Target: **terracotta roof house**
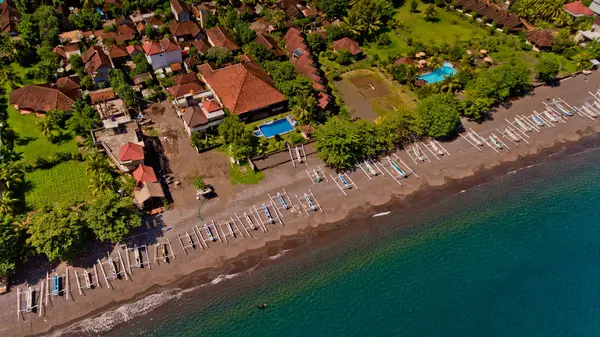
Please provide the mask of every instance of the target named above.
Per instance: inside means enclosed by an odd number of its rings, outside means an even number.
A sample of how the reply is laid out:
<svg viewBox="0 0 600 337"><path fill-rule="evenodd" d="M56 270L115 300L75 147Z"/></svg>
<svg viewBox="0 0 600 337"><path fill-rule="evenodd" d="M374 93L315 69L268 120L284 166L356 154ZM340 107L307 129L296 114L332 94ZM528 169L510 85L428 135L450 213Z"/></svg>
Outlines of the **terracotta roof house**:
<svg viewBox="0 0 600 337"><path fill-rule="evenodd" d="M155 174L154 169L150 166L140 164L137 169L133 172L133 176L134 178L138 184L144 182L156 182L158 181Z"/></svg>
<svg viewBox="0 0 600 337"><path fill-rule="evenodd" d="M218 26L207 30L206 33L209 43L213 46L218 46L227 48L233 51L239 50L240 48L235 42L229 35L225 28Z"/></svg>
<svg viewBox="0 0 600 337"><path fill-rule="evenodd" d="M145 54L148 62L154 70L166 68L173 63L182 63L182 54L178 44L170 39L165 39L157 42L148 42L142 45Z"/></svg>
<svg viewBox="0 0 600 337"><path fill-rule="evenodd" d="M285 11L289 18L293 20L302 18L303 16L299 9L301 8L300 3L303 1L297 0L280 0L276 2L276 3L279 8Z"/></svg>
<svg viewBox="0 0 600 337"><path fill-rule="evenodd" d="M141 46L137 45L129 45L125 47L128 54L132 57L139 53L143 53L143 50Z"/></svg>
<svg viewBox="0 0 600 337"><path fill-rule="evenodd" d="M271 51L274 56L278 58L286 55L286 53L281 49L276 41L272 38L261 33L256 34L256 42L261 45L265 47L267 50Z"/></svg>
<svg viewBox="0 0 600 337"><path fill-rule="evenodd" d="M199 132L203 133L218 126L222 121L225 116L225 114L222 108L216 100L211 100L207 99L198 104L187 107L183 110L183 118L184 126L190 136L194 132Z"/></svg>
<svg viewBox="0 0 600 337"><path fill-rule="evenodd" d="M74 101L81 97L81 89L79 83L79 77L75 75L69 76L63 77L58 79L54 85L54 87L58 89Z"/></svg>
<svg viewBox="0 0 600 337"><path fill-rule="evenodd" d="M184 59L183 63L186 70L187 71L194 71L198 65L199 65L203 62L200 62L198 58L194 57L189 57L185 59Z"/></svg>
<svg viewBox="0 0 600 337"><path fill-rule="evenodd" d="M126 47L116 45L112 44L114 45L110 45L107 49L108 53L108 55L113 63L114 64L122 64L128 59L130 55L126 48Z"/></svg>
<svg viewBox="0 0 600 337"><path fill-rule="evenodd" d="M119 160L123 162L130 161L143 161L144 157L144 147L138 144L133 143L129 142L119 147Z"/></svg>
<svg viewBox="0 0 600 337"><path fill-rule="evenodd" d="M594 15L594 12L589 8L582 3L582 1L577 1L569 3L568 3L563 6L564 10L571 15L575 17L589 16Z"/></svg>
<svg viewBox="0 0 600 337"><path fill-rule="evenodd" d="M67 64L69 60L70 57L74 55L81 55L80 46L76 43L73 43L62 46L64 45L59 45L55 47L52 51L58 55L61 59L62 64Z"/></svg>
<svg viewBox="0 0 600 337"><path fill-rule="evenodd" d="M317 96L317 107L318 107L322 110L326 110L331 104L331 99L330 95L327 94L322 92L319 92Z"/></svg>
<svg viewBox="0 0 600 337"><path fill-rule="evenodd" d="M191 21L180 22L173 20L169 24L169 29L172 35L180 42L201 39L203 38L201 29L195 22Z"/></svg>
<svg viewBox="0 0 600 337"><path fill-rule="evenodd" d="M84 36L82 31L80 30L75 30L71 31L65 32L59 34L59 40L64 44L73 43L77 43L83 40Z"/></svg>
<svg viewBox="0 0 600 337"><path fill-rule="evenodd" d="M113 69L113 65L108 55L104 51L101 47L96 46L92 46L86 51L82 57L82 61L84 62L84 70L88 75L92 77L96 85L103 82L107 82L109 78L108 77L109 71Z"/></svg>
<svg viewBox="0 0 600 337"><path fill-rule="evenodd" d="M189 8L187 4L182 0L170 0L170 3L171 11L178 22L179 21L183 22L186 21L190 21L191 19L191 13Z"/></svg>
<svg viewBox="0 0 600 337"><path fill-rule="evenodd" d="M493 21L499 29L506 28L512 31L516 31L524 29L524 24L517 16L508 12L503 8L491 2L483 0L458 0L455 6L457 8L461 8L465 12L469 12L473 11L489 20Z"/></svg>
<svg viewBox="0 0 600 337"><path fill-rule="evenodd" d="M204 90L203 86L201 84L198 80L195 73L187 73L173 77L174 86L168 88L169 94L175 99L183 96L189 94L193 95L194 93L198 93Z"/></svg>
<svg viewBox="0 0 600 337"><path fill-rule="evenodd" d="M192 42L192 46L194 46L199 54L205 55L207 53L211 46L207 39L203 39L201 40L197 40Z"/></svg>
<svg viewBox="0 0 600 337"><path fill-rule="evenodd" d="M10 103L15 109L23 114L34 113L46 113L54 109L65 111L70 110L75 101L64 92L56 87L40 85L27 85L11 92L9 100Z"/></svg>
<svg viewBox="0 0 600 337"><path fill-rule="evenodd" d="M16 8L10 5L8 0L4 0L0 5L0 31L9 35L14 36L18 35L17 27L16 26L20 19L20 15Z"/></svg>
<svg viewBox="0 0 600 337"><path fill-rule="evenodd" d="M253 62L243 62L215 70L209 64L203 64L198 67L203 80L214 93L220 104L228 109L230 113L238 115L243 119L259 119L269 115L279 113L285 109L286 101L284 95L274 88L271 78L267 74L262 68Z"/></svg>
<svg viewBox="0 0 600 337"><path fill-rule="evenodd" d="M146 73L139 74L135 76L134 75L133 82L136 85L140 85L144 83L148 80L150 80L152 79L152 75L150 72L146 72Z"/></svg>
<svg viewBox="0 0 600 337"><path fill-rule="evenodd" d="M543 30L536 30L530 31L526 33L526 39L528 43L531 43L536 51L547 50L551 48L553 44L554 38L554 32L550 30L545 29Z"/></svg>
<svg viewBox="0 0 600 337"><path fill-rule="evenodd" d="M116 94L112 88L104 88L102 89L97 90L93 91L90 91L88 95L89 95L90 103L92 104L96 104L100 102L105 101L111 100L116 98Z"/></svg>
<svg viewBox="0 0 600 337"><path fill-rule="evenodd" d="M134 197L137 203L140 208L145 209L159 206L163 204L163 200L165 196L163 188L159 182L142 182L134 191Z"/></svg>
<svg viewBox="0 0 600 337"><path fill-rule="evenodd" d="M344 50L349 51L351 55L356 57L357 56L363 53L357 42L347 37L344 37L344 38L337 40L332 43L334 51L339 51Z"/></svg>

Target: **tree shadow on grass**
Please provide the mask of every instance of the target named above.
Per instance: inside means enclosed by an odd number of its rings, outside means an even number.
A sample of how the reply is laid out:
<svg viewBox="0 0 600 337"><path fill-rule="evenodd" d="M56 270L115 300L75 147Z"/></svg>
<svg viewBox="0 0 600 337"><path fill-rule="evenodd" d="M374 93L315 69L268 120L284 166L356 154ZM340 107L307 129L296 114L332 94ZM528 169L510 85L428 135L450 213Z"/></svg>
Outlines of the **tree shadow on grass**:
<svg viewBox="0 0 600 337"><path fill-rule="evenodd" d="M15 141L15 145L20 146L25 146L29 144L31 142L37 139L36 137L18 137Z"/></svg>

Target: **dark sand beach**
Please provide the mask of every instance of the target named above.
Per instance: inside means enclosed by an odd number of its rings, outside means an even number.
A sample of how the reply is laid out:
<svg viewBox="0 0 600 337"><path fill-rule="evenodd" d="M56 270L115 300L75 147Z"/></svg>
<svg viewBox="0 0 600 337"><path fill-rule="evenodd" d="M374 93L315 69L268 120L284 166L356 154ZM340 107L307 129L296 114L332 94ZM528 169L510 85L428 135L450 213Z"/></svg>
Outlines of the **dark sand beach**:
<svg viewBox="0 0 600 337"><path fill-rule="evenodd" d="M76 288L71 289L71 299L57 298L46 308L46 316L41 318L34 314L26 315L24 320L18 321L15 308L16 302L14 290L0 298L3 314L0 318L0 333L12 336L43 334L61 329L85 318L98 315L127 302L131 302L171 288L188 288L212 281L220 275L230 275L254 268L285 250L290 250L290 257L315 244L326 244L328 240L336 240L336 230L341 228L350 235L360 235L365 228L357 225L378 212L424 209L435 202L514 170L546 160L556 154L595 146L597 139L595 135L600 128L599 122L573 115L565 124L556 124L554 128L547 127L539 132L529 133L528 144L521 142L517 148L509 142L510 151L503 150L498 153L489 148L479 150L460 138L443 145L451 154L416 166L404 150L397 154L420 176L404 179L401 187L390 177L382 176L369 180L361 170L349 173L358 187L344 196L332 181L313 186L302 167L294 168L289 164L267 170L264 181L257 185L246 187L233 199L207 202L203 208L202 217L204 221L227 219L235 212L266 202L268 191L272 194L285 188L288 193L301 195L310 187L323 207L324 213L313 213L310 218L300 214L284 213L283 225L270 226L268 233L252 232L253 238L235 239L228 243L214 243L207 249L188 250L186 255L177 242L177 233L182 233L199 223L196 209L163 214L163 222L171 229L164 234L173 244L177 258L169 264L152 265L152 269L133 270L131 281L119 280L112 282L114 289L100 288L87 291L84 297L78 294ZM596 73L585 78L580 76L562 82L561 87L538 87L532 95L514 102L510 108L501 108L494 115L494 120L481 124L464 121L465 127L485 136L507 125L505 118L511 119L517 114L529 114L532 110L543 111L546 99L558 96L575 106L591 100L587 90L594 91L600 86L600 76ZM312 155L308 160L310 165L318 164L318 159ZM57 271L64 270L65 264L57 267Z"/></svg>

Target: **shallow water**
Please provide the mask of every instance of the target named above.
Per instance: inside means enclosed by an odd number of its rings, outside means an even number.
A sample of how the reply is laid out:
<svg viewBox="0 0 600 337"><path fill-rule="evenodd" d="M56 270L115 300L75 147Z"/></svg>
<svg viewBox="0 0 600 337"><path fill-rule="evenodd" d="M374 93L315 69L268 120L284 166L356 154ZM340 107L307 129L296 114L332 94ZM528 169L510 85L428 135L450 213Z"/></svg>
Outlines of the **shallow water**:
<svg viewBox="0 0 600 337"><path fill-rule="evenodd" d="M335 232L336 240L316 239L310 246L287 252L267 266L243 274L221 278L213 284L182 292L178 288L162 294L165 304L145 315L138 316L125 306L105 317L87 320L87 328L103 324L112 329L107 335L182 336L229 336L234 335L291 336L371 335L376 336L596 336L600 326L600 171L596 164L600 158L600 150L590 150L513 172L486 184L455 195L423 210L393 211L389 215L370 219ZM113 329L111 319L122 319L126 314L128 322ZM256 310L256 304L268 304L267 310Z"/></svg>

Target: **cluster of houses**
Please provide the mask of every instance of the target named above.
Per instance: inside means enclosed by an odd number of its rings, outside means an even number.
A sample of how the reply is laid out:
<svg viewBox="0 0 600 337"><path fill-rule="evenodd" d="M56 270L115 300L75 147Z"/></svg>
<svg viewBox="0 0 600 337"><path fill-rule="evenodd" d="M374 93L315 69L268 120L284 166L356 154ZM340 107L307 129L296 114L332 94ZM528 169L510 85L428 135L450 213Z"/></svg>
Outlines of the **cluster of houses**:
<svg viewBox="0 0 600 337"><path fill-rule="evenodd" d="M52 51L61 59L58 74L72 73L70 61L74 55L81 56L85 74L93 80L93 89L81 88L81 80L77 75L63 76L52 83L24 86L10 93L10 104L21 113L42 116L53 109L69 111L78 99L85 97L98 113L103 124L92 132L92 138L98 149L108 156L117 169L133 175L137 182L135 193L136 201L141 208L153 207L164 199L165 193L152 167L147 165L144 138L138 122L139 112L132 111L110 86L109 75L112 69L135 69L134 56L143 54L153 71L133 76L133 87L140 98L152 96L153 91L145 85L157 78L169 76L171 84L165 90L185 129L190 135L195 132L203 133L216 128L227 113L238 115L243 121L253 121L284 112L287 108L286 96L277 90L269 74L249 56L243 54L240 47L225 28L218 26L204 29L210 13L215 14L216 5L208 3L192 6L181 0L170 0L172 18L171 22L163 22L152 13L135 12L128 17L104 18L104 29L84 31L78 30L63 31L59 36L60 43ZM318 107L324 110L330 107L331 99L324 79L305 43L303 32L293 27L288 30L283 39L286 51L268 33L277 29L267 24L255 24L263 18L258 18L251 26L256 32L256 42L271 51L277 59L290 59L297 73L311 79L317 95ZM288 27L292 26L292 19L318 15L317 10L297 0L281 0L273 5L285 12ZM189 54L193 47L199 55L205 55L209 49L216 46L230 49L238 61L217 67ZM3 32L13 35L19 34L15 29L19 14L11 4L11 0L6 0L0 4L0 22ZM362 53L357 43L349 39L343 39L334 43L334 48L346 50L356 57ZM149 25L155 29L168 24L169 36L154 40L145 36ZM260 5L253 7L243 4L237 10L255 14L261 10ZM73 9L67 10L59 6L58 13L66 17ZM118 0L104 1L111 6L122 6ZM98 11L107 11L104 6Z"/></svg>

